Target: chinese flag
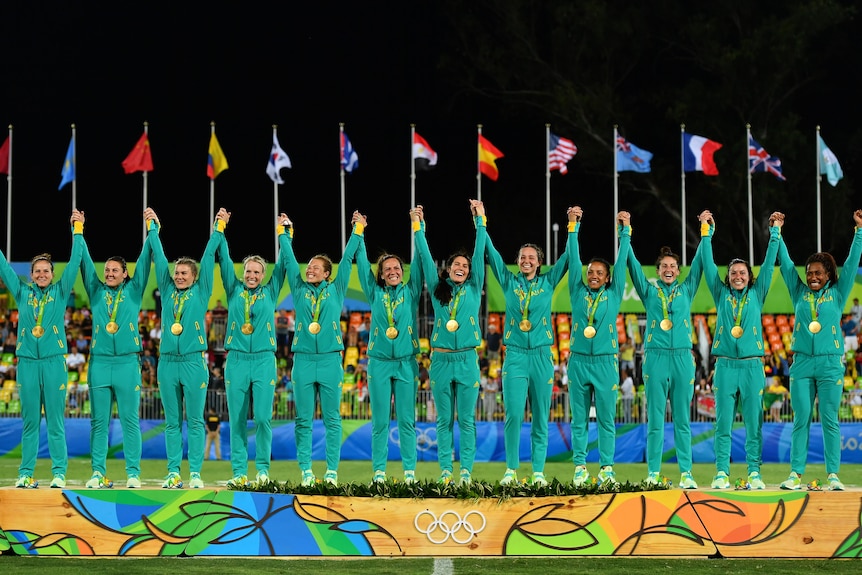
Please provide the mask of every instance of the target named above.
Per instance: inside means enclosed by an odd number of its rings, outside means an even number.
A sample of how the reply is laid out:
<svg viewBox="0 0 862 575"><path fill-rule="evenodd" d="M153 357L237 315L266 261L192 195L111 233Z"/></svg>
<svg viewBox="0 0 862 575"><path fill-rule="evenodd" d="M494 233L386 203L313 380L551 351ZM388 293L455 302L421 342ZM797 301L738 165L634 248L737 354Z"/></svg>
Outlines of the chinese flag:
<svg viewBox="0 0 862 575"><path fill-rule="evenodd" d="M149 172L153 171L153 164L147 132L144 132L132 150L122 163L122 167L127 175L138 171Z"/></svg>

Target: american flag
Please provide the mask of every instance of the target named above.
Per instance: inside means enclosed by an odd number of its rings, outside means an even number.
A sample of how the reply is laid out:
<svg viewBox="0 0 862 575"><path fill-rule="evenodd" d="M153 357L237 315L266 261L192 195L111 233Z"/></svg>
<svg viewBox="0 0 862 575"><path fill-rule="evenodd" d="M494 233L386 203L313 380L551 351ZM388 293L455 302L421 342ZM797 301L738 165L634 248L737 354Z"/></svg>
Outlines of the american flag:
<svg viewBox="0 0 862 575"><path fill-rule="evenodd" d="M577 147L571 140L557 136L549 132L549 143L548 162L549 170L559 170L560 174L567 174L567 167L566 163L577 153Z"/></svg>
<svg viewBox="0 0 862 575"><path fill-rule="evenodd" d="M769 172L782 181L786 180L782 173L781 162L779 158L772 156L749 135L749 155L750 173L763 172Z"/></svg>

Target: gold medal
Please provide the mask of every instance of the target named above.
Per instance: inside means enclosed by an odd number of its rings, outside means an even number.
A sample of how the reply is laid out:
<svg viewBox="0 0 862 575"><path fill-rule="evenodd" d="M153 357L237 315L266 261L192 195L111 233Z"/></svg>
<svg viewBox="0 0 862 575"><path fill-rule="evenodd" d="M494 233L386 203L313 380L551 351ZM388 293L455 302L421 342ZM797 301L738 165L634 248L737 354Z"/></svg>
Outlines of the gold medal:
<svg viewBox="0 0 862 575"><path fill-rule="evenodd" d="M106 324L105 328L108 333L113 334L117 333L119 329L119 324L113 321L111 321Z"/></svg>
<svg viewBox="0 0 862 575"><path fill-rule="evenodd" d="M596 329L592 326L588 326L583 330L583 334L587 339L591 339L595 337L596 333Z"/></svg>
<svg viewBox="0 0 862 575"><path fill-rule="evenodd" d="M446 324L446 329L450 332L454 332L459 328L459 324L456 320L452 319L450 319Z"/></svg>
<svg viewBox="0 0 862 575"><path fill-rule="evenodd" d="M254 329L253 325L250 323L244 323L241 327L241 332L246 335L249 335L253 333Z"/></svg>
<svg viewBox="0 0 862 575"><path fill-rule="evenodd" d="M395 339L398 335L398 330L394 327L388 327L386 331L386 336L390 339Z"/></svg>
<svg viewBox="0 0 862 575"><path fill-rule="evenodd" d="M177 336L181 334L183 332L183 328L182 324L178 322L174 322L171 326L171 332L172 334Z"/></svg>
<svg viewBox="0 0 862 575"><path fill-rule="evenodd" d="M735 338L741 338L744 333L744 329L740 326L734 326L731 330L731 335Z"/></svg>
<svg viewBox="0 0 862 575"><path fill-rule="evenodd" d="M526 319L524 319L519 322L519 328L522 332L526 332L531 330L532 326L531 322Z"/></svg>
<svg viewBox="0 0 862 575"><path fill-rule="evenodd" d="M41 326L37 325L31 330L32 335L37 338L41 338L44 334L45 333L45 329Z"/></svg>
<svg viewBox="0 0 862 575"><path fill-rule="evenodd" d="M821 331L822 327L819 321L815 320L809 323L808 327L809 331L813 334L819 333Z"/></svg>
<svg viewBox="0 0 862 575"><path fill-rule="evenodd" d="M315 335L319 333L321 329L321 325L318 322L314 321L308 325L308 330L311 334L315 334Z"/></svg>
<svg viewBox="0 0 862 575"><path fill-rule="evenodd" d="M673 322L669 319L663 319L660 323L661 330L668 331L673 328Z"/></svg>

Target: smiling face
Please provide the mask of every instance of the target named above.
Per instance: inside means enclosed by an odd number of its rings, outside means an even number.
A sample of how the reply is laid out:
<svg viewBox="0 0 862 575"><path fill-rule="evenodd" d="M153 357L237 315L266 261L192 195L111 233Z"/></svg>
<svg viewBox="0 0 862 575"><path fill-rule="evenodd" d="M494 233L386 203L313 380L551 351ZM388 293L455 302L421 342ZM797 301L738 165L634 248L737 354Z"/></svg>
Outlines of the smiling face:
<svg viewBox="0 0 862 575"><path fill-rule="evenodd" d="M128 276L128 274L123 263L117 260L107 260L104 267L105 283L110 287L115 288L121 285L125 281Z"/></svg>
<svg viewBox="0 0 862 575"><path fill-rule="evenodd" d="M677 260L673 257L667 256L662 258L657 266L657 272L660 280L666 285L670 285L677 279L680 274L679 266Z"/></svg>
<svg viewBox="0 0 862 575"><path fill-rule="evenodd" d="M34 262L31 266L31 279L38 287L44 289L50 285L54 276L53 268L50 261L43 259L41 259Z"/></svg>
<svg viewBox="0 0 862 575"><path fill-rule="evenodd" d="M312 258L306 268L306 280L313 285L318 285L329 278L331 272L327 269L327 262L320 258Z"/></svg>
<svg viewBox="0 0 862 575"><path fill-rule="evenodd" d="M244 266L244 273L243 277L245 286L248 289L255 289L260 285L263 279L265 271L264 266L259 262L255 260L248 260Z"/></svg>
<svg viewBox="0 0 862 575"><path fill-rule="evenodd" d="M191 265L179 263L175 265L173 277L174 284L178 290L186 289L192 285L197 277Z"/></svg>
<svg viewBox="0 0 862 575"><path fill-rule="evenodd" d="M597 290L608 283L610 279L608 267L601 262L591 262L587 269L587 285L592 290Z"/></svg>
<svg viewBox="0 0 862 575"><path fill-rule="evenodd" d="M527 279L531 279L537 274L542 263L537 250L533 247L525 246L520 249L518 256L518 265L521 272Z"/></svg>
<svg viewBox="0 0 862 575"><path fill-rule="evenodd" d="M470 262L465 256L458 256L453 259L451 264L447 269L449 279L458 284L465 282L469 275L470 271Z"/></svg>
<svg viewBox="0 0 862 575"><path fill-rule="evenodd" d="M751 279L747 265L742 262L738 262L731 265L728 270L728 280L731 287L737 290L744 290L749 284Z"/></svg>
<svg viewBox="0 0 862 575"><path fill-rule="evenodd" d="M393 287L401 284L403 275L403 270L399 258L385 258L379 265L380 269L379 275L384 281L387 286Z"/></svg>
<svg viewBox="0 0 862 575"><path fill-rule="evenodd" d="M829 276L825 266L820 262L811 262L806 268L806 281L809 288L814 291L818 291L825 286L829 278Z"/></svg>

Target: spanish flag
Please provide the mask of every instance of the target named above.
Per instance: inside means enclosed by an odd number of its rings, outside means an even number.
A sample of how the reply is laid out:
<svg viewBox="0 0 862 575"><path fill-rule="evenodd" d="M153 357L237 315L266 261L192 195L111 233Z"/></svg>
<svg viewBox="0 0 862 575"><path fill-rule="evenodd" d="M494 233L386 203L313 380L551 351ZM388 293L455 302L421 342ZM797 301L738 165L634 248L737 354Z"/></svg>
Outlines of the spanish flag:
<svg viewBox="0 0 862 575"><path fill-rule="evenodd" d="M496 164L496 160L503 157L503 153L498 150L494 145L479 133L478 140L479 171L493 181L497 181L499 173Z"/></svg>
<svg viewBox="0 0 862 575"><path fill-rule="evenodd" d="M228 163L216 137L214 130L211 133L211 137L209 145L207 172L207 176L213 181L220 173L229 168Z"/></svg>

